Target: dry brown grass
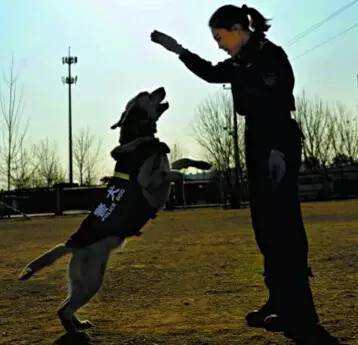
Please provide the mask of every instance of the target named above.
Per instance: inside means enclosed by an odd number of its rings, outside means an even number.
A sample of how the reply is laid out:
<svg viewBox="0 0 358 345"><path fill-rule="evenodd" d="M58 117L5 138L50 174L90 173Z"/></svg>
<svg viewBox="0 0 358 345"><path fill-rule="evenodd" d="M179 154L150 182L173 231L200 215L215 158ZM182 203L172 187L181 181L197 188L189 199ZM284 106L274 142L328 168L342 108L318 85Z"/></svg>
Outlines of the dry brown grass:
<svg viewBox="0 0 358 345"><path fill-rule="evenodd" d="M145 233L141 238L130 240L123 252L115 252L111 258L103 287L94 299L78 313L80 317L90 319L97 326L89 332L93 344L110 345L167 345L237 345L290 344L282 335L246 327L244 320L246 312L262 304L266 297L261 274L261 259L256 248L250 224L248 210L201 209L195 210L163 212L145 228ZM17 275L26 263L54 245L67 239L68 235L79 225L84 216L66 216L62 217L34 218L30 221L16 220L0 220L0 344L52 344L64 333L56 316L57 307L67 293L66 264L69 258L64 258L26 282L17 282ZM358 226L358 201L350 201L303 204L305 222L311 245L310 259L315 275L312 284L316 305L324 326L331 332L350 345L358 344L357 258Z"/></svg>

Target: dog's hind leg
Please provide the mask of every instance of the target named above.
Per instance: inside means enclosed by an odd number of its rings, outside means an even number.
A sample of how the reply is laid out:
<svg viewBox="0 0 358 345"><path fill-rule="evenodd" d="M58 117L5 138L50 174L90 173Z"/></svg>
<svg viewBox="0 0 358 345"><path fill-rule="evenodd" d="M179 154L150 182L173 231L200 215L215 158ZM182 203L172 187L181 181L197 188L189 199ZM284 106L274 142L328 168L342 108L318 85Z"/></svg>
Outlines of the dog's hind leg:
<svg viewBox="0 0 358 345"><path fill-rule="evenodd" d="M50 250L42 254L42 255L31 262L24 268L19 277L19 280L26 280L30 278L33 274L45 267L50 265L58 259L67 254L72 252L71 248L67 247L63 244L59 244Z"/></svg>
<svg viewBox="0 0 358 345"><path fill-rule="evenodd" d="M83 330L88 329L93 327L93 324L88 320L79 320L75 314L73 314L73 318L72 320L75 326L78 330Z"/></svg>
<svg viewBox="0 0 358 345"><path fill-rule="evenodd" d="M62 324L68 333L79 333L79 329L89 328L92 324L88 321L81 321L76 318L74 314L77 310L89 301L96 293L102 285L104 273L110 252L113 248L113 242L104 240L82 249L79 249L75 251L69 266L70 292L68 297L60 308L58 312Z"/></svg>

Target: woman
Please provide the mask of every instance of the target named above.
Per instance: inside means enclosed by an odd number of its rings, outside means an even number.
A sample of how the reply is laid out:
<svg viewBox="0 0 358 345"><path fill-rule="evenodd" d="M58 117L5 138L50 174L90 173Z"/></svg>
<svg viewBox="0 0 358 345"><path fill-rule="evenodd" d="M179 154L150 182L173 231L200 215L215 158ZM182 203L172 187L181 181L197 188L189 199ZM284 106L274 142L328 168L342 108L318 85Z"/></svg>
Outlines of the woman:
<svg viewBox="0 0 358 345"><path fill-rule="evenodd" d="M227 5L221 7L211 16L209 24L213 38L217 41L219 48L227 52L230 58L214 65L182 47L175 39L155 30L151 35L152 41L179 55L179 59L197 76L211 83L230 83L236 113L245 117L245 136L246 154L249 182L251 217L257 243L264 259L264 270L265 282L269 292L268 301L258 310L249 313L246 317L249 326L262 327L272 331L284 331L286 335L296 340L297 344L336 344L335 340L318 324L319 320L315 310L309 283L308 252L308 243L302 219L298 195L298 172L301 162L301 142L302 136L296 122L291 117L291 111L295 110L293 93L294 79L292 68L284 51L265 37L265 33L270 27L267 20L254 8Z"/></svg>

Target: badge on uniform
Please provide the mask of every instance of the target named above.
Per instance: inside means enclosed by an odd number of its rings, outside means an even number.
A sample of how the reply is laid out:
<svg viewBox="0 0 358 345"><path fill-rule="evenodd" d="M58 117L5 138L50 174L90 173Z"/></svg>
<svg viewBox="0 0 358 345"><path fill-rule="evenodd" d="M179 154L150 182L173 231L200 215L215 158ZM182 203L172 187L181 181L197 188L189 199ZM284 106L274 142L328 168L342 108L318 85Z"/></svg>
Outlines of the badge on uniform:
<svg viewBox="0 0 358 345"><path fill-rule="evenodd" d="M267 86L271 86L275 85L276 81L277 81L277 77L276 73L272 72L268 72L263 75L263 79L265 83Z"/></svg>

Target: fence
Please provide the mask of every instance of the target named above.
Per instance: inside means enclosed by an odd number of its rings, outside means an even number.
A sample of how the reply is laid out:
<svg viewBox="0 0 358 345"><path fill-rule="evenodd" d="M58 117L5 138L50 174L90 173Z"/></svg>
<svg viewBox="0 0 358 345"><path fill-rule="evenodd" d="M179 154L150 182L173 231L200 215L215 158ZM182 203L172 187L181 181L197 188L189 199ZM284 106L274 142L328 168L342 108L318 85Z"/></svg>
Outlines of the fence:
<svg viewBox="0 0 358 345"><path fill-rule="evenodd" d="M1 202L0 207L0 217L17 213L12 209L16 209L26 214L49 213L61 214L65 211L74 210L90 210L96 205L96 201L101 197L105 190L104 187L77 187L73 188L48 188L26 189L0 193L0 199ZM7 207L8 204L11 208Z"/></svg>
<svg viewBox="0 0 358 345"><path fill-rule="evenodd" d="M96 187L53 188L26 189L0 193L0 217L9 216L15 213L14 208L26 214L46 213L55 214L61 214L66 211L81 210L90 210L94 208L105 192L105 186L94 186ZM358 198L358 169L353 167L344 169L339 168L313 173L301 173L299 177L299 195L302 200L323 200L345 198ZM220 178L216 178L208 180L185 180L183 184L172 184L166 208L213 206L226 206L230 204L231 187ZM240 187L241 202L248 202L248 190L247 183L242 183Z"/></svg>

